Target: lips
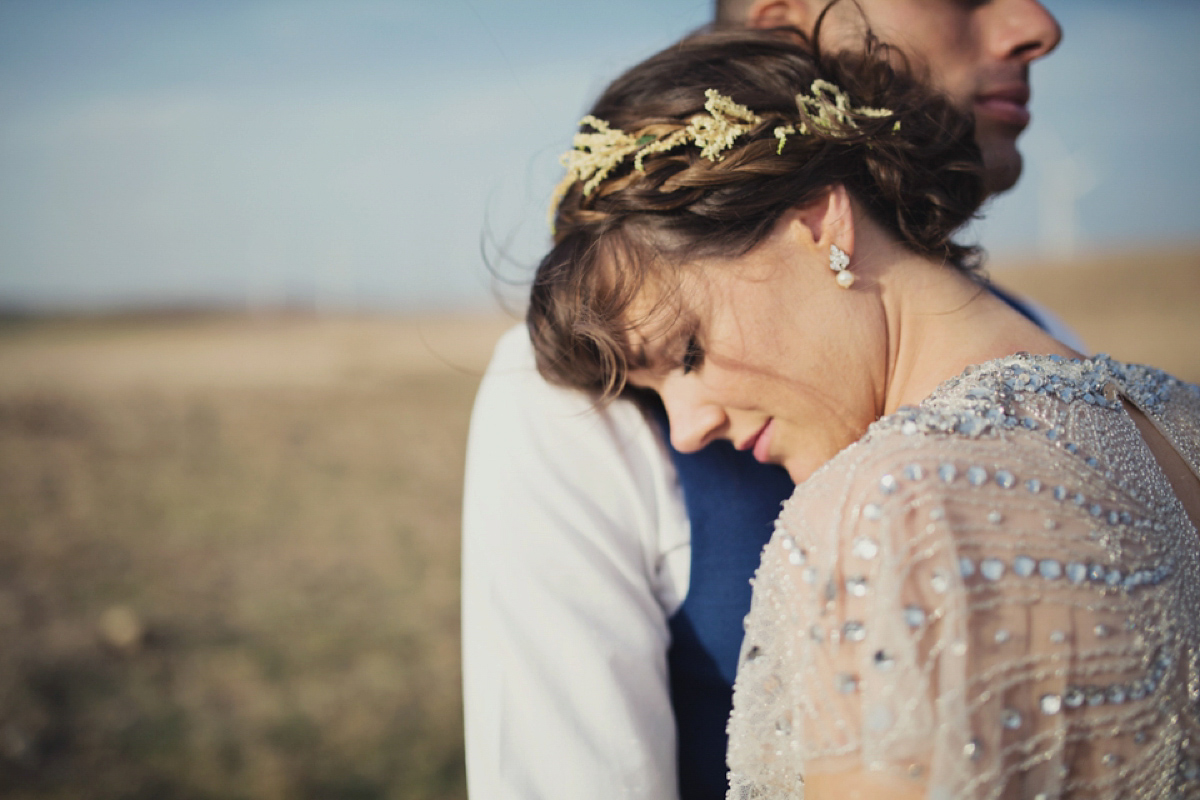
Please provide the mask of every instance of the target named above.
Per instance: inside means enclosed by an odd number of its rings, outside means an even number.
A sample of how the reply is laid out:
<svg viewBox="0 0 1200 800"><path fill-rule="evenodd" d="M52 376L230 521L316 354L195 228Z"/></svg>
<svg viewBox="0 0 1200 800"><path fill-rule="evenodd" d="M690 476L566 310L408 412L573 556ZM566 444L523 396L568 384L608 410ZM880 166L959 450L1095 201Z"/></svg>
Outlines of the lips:
<svg viewBox="0 0 1200 800"><path fill-rule="evenodd" d="M767 420L757 432L736 447L740 450L752 450L754 458L762 463L767 463L770 455L769 451L771 435L774 419L772 418Z"/></svg>
<svg viewBox="0 0 1200 800"><path fill-rule="evenodd" d="M1030 91L1027 84L1022 83L997 88L980 94L975 97L975 107L977 115L982 115L1003 123L1023 128L1029 124L1031 116L1027 107L1030 97Z"/></svg>

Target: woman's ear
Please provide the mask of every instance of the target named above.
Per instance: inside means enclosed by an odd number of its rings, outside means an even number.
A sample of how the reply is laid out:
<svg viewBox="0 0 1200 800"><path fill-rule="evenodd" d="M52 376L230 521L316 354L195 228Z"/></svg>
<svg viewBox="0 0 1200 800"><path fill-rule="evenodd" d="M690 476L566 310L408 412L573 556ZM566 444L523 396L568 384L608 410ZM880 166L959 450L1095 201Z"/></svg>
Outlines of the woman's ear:
<svg viewBox="0 0 1200 800"><path fill-rule="evenodd" d="M815 18L806 0L757 0L748 7L745 23L746 27L763 29L784 26L793 26L806 32L811 31Z"/></svg>
<svg viewBox="0 0 1200 800"><path fill-rule="evenodd" d="M828 189L826 193L806 205L794 209L796 219L807 231L805 238L810 240L816 250L828 253L831 245L836 245L847 253L853 254L855 229L852 205L848 191L841 184Z"/></svg>

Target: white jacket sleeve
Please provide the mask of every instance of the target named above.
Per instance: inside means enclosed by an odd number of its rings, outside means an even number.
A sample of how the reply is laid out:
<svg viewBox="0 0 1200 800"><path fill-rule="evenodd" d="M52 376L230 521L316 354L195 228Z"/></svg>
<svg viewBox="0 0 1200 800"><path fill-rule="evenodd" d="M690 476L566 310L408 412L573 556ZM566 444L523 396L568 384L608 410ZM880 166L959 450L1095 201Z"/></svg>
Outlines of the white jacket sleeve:
<svg viewBox="0 0 1200 800"><path fill-rule="evenodd" d="M667 620L684 594L689 554L686 516L664 447L635 406L621 400L600 411L584 395L550 386L537 373L526 331L513 329L501 339L476 399L467 454L463 526L463 651L468 784L472 799L676 798L676 746L666 667Z"/></svg>

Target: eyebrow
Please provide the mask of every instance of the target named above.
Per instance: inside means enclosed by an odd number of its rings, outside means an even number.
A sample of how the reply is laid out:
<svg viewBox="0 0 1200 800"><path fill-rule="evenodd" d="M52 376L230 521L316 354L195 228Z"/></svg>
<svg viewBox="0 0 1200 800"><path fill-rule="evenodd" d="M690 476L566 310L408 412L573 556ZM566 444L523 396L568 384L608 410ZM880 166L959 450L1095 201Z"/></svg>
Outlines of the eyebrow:
<svg viewBox="0 0 1200 800"><path fill-rule="evenodd" d="M681 364L686 354L688 340L699 336L699 324L697 320L689 316L689 318L677 320L662 336L656 337L652 349L657 357L653 359L647 351L647 339L639 334L635 342L630 336L628 356L628 369L656 369L666 367L672 368Z"/></svg>

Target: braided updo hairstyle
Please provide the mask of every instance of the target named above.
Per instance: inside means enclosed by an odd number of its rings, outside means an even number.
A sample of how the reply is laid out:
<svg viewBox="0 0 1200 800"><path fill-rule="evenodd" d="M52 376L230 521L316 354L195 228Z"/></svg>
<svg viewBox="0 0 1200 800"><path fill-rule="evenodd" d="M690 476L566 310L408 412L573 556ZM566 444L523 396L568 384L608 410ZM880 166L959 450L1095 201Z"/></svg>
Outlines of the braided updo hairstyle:
<svg viewBox="0 0 1200 800"><path fill-rule="evenodd" d="M554 214L554 246L538 265L526 319L541 373L548 381L609 397L623 391L629 363L627 310L647 281L669 281L669 272L694 259L736 258L763 241L786 211L818 199L830 188L841 184L868 215L911 251L969 272L977 266L977 252L952 242L951 235L972 218L985 197L981 158L974 140L973 120L912 75L897 52L868 36L861 53L824 53L799 31L778 31L724 31L694 35L632 68L610 85L589 113L614 128L648 139L678 130L704 111L706 90L714 89L762 118L715 161L702 157L699 146L684 146L646 156L641 172L628 157L587 195L578 181L567 190ZM853 124L834 130L811 124L807 133L789 135L781 148L774 129L803 122L795 96L808 92L817 78L841 87L856 108L890 109L892 116L853 115Z"/></svg>

